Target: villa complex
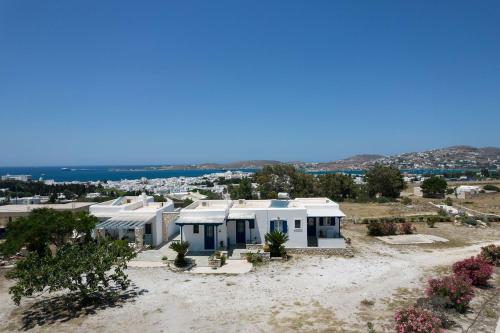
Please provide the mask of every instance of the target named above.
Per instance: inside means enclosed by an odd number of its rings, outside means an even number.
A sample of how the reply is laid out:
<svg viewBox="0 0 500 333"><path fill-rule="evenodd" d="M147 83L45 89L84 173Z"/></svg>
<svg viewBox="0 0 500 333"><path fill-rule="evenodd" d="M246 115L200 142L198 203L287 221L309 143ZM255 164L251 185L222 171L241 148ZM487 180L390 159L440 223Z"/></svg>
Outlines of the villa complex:
<svg viewBox="0 0 500 333"><path fill-rule="evenodd" d="M154 202L153 196L146 196L144 193L140 196L126 196L117 198L117 199L93 205L89 209L90 214L98 217L101 222L96 227L96 232L98 236L105 236L117 239L125 239L132 243L136 243L140 248L142 245L159 246L169 235L169 229L164 230L163 217L164 213L173 211L174 207L172 201L162 202Z"/></svg>
<svg viewBox="0 0 500 333"><path fill-rule="evenodd" d="M340 219L345 216L339 208L338 204L327 198L298 198L293 200L286 199L282 200L200 200L181 210L178 218L173 222L180 227L181 239L190 242L190 251L208 251L221 248L240 247L249 244L264 244L265 234L276 230L288 234L289 239L285 246L289 248L344 248L345 244L340 232Z"/></svg>

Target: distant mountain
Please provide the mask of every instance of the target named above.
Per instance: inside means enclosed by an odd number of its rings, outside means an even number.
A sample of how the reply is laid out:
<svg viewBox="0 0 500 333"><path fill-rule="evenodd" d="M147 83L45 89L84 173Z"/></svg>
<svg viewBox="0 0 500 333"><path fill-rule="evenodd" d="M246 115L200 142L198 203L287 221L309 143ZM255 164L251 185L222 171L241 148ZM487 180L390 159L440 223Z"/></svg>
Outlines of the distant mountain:
<svg viewBox="0 0 500 333"><path fill-rule="evenodd" d="M148 169L155 170L194 170L224 169L260 169L265 165L282 164L283 162L272 160L248 160L246 161L240 161L228 163L209 163L186 165L164 165L160 166L148 167Z"/></svg>
<svg viewBox="0 0 500 333"><path fill-rule="evenodd" d="M168 165L157 167L148 167L152 169L196 169L200 170L213 169L261 169L264 165L285 164L289 164L305 170L314 171L357 170L362 170L371 167L376 164L393 165L401 169L459 169L500 168L500 148L496 147L485 147L479 148L463 145L418 152L401 153L396 155L388 156L373 154L361 154L352 156L344 159L328 162L282 162L274 160L256 160L240 161L228 163L209 163L190 165Z"/></svg>

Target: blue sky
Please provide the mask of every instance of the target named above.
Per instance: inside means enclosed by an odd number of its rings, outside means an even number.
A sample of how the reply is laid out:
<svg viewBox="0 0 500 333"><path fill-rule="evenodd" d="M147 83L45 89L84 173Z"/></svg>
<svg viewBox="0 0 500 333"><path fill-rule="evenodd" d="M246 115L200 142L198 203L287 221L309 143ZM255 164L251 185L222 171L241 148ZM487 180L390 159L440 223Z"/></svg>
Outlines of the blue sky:
<svg viewBox="0 0 500 333"><path fill-rule="evenodd" d="M32 1L2 0L0 4L0 134L3 143L0 149L0 165L70 165L223 162L246 159L328 161L360 153L390 154L461 144L480 146L500 146L500 1L82 1Z"/></svg>

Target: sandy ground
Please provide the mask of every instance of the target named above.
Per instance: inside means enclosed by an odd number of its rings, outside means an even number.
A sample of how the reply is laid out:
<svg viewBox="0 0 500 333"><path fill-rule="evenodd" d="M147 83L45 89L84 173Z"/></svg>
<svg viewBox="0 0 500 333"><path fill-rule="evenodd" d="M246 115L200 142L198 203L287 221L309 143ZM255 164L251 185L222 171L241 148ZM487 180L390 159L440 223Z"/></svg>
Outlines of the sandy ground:
<svg viewBox="0 0 500 333"><path fill-rule="evenodd" d="M362 226L354 226L344 231L352 236L357 253L354 258L315 256L297 256L287 262L275 262L258 267L248 274L219 276L171 272L164 268L130 268L128 272L137 293L115 306L90 311L80 316L64 314L64 307L53 306L51 310L34 315L33 306L37 306L36 300L26 300L17 308L8 297L7 289L11 282L0 277L0 331L29 330L47 332L64 332L76 330L80 332L134 332L138 330L152 332L183 332L187 331L222 332L366 332L366 321L373 321L378 332L392 331L392 317L396 306L423 294L422 290L428 277L433 276L455 261L478 253L482 245L493 242L500 244L499 225L487 231L476 229L455 229L454 233L468 232L468 237L445 247L419 246L400 246L390 245L362 236ZM453 233L452 226L439 226L432 231L438 230L449 237ZM489 314L493 323L485 329L493 329L498 313Z"/></svg>

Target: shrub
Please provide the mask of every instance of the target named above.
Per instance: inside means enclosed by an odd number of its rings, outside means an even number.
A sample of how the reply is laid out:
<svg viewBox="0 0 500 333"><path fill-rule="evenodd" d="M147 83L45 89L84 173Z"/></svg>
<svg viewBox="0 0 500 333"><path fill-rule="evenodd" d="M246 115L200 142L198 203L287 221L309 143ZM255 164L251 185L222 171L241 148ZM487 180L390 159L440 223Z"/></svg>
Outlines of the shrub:
<svg viewBox="0 0 500 333"><path fill-rule="evenodd" d="M174 242L169 246L173 251L177 252L177 255L175 259L174 264L179 267L183 267L187 265L188 263L185 258L186 253L187 254L189 247L190 243L186 241L183 241L179 242Z"/></svg>
<svg viewBox="0 0 500 333"><path fill-rule="evenodd" d="M500 266L500 246L497 246L493 244L489 245L481 248L481 252L479 256L485 261L492 265Z"/></svg>
<svg viewBox="0 0 500 333"><path fill-rule="evenodd" d="M434 228L435 224L435 220L433 219L427 219L426 223L429 228Z"/></svg>
<svg viewBox="0 0 500 333"><path fill-rule="evenodd" d="M471 281L467 277L460 275L452 275L448 276L445 276L441 278L429 279L426 294L429 297L443 298L445 307L453 308L462 313L466 310L468 305L473 297L474 293Z"/></svg>
<svg viewBox="0 0 500 333"><path fill-rule="evenodd" d="M396 332L401 333L413 333L417 332L422 333L436 333L441 332L441 320L430 311L429 310L411 307L400 310L395 313Z"/></svg>
<svg viewBox="0 0 500 333"><path fill-rule="evenodd" d="M483 186L483 189L486 191L493 191L500 192L500 188L494 185L492 185L488 184L488 185Z"/></svg>
<svg viewBox="0 0 500 333"><path fill-rule="evenodd" d="M263 260L259 252L255 253L248 252L246 255L246 258L248 262L253 264L256 265L263 262Z"/></svg>
<svg viewBox="0 0 500 333"><path fill-rule="evenodd" d="M445 205L450 206L454 205L453 204L453 202L451 198L449 197L447 197L444 201Z"/></svg>
<svg viewBox="0 0 500 333"><path fill-rule="evenodd" d="M489 263L484 260L480 258L471 257L471 258L460 261L454 263L452 267L454 274L458 275L462 275L470 279L472 284L476 286L483 285L487 285L487 281L490 279L493 272L493 267Z"/></svg>
<svg viewBox="0 0 500 333"><path fill-rule="evenodd" d="M415 229L413 226L414 225L410 222L404 222L399 225L399 232L402 234L413 234L413 233Z"/></svg>
<svg viewBox="0 0 500 333"><path fill-rule="evenodd" d="M368 231L368 235L373 236L378 236L395 235L397 230L397 225L393 222L380 222L376 220L371 220L367 226Z"/></svg>
<svg viewBox="0 0 500 333"><path fill-rule="evenodd" d="M471 216L465 216L463 217L462 218L462 223L473 226L476 226L477 224L477 222L475 218Z"/></svg>
<svg viewBox="0 0 500 333"><path fill-rule="evenodd" d="M274 231L267 233L265 236L265 241L269 244L271 257L280 257L286 256L286 251L284 247L284 245L289 239L288 235L285 233L278 231Z"/></svg>
<svg viewBox="0 0 500 333"><path fill-rule="evenodd" d="M443 208L439 208L438 212L438 216L441 217L447 216L448 214Z"/></svg>
<svg viewBox="0 0 500 333"><path fill-rule="evenodd" d="M402 197L401 199L401 203L404 205L410 205L412 204L412 200L408 197Z"/></svg>

